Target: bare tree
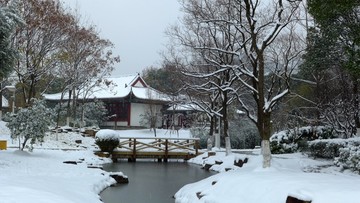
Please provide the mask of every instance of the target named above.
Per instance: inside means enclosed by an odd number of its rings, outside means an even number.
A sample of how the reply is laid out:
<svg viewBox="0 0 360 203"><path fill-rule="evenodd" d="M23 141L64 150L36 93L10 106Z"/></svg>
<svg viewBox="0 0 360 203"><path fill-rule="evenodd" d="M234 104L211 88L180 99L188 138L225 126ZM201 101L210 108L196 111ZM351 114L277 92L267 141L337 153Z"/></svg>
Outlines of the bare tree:
<svg viewBox="0 0 360 203"><path fill-rule="evenodd" d="M270 167L271 156L269 139L271 135L271 116L274 109L289 92L290 84L290 76L299 63L301 53L302 53L304 46L301 46L301 35L296 32L301 30L297 25L300 13L299 6L302 1L294 1L294 2L279 0L275 1L263 2L248 0L244 1L235 1L238 12L243 12L239 21L235 21L234 25L242 34L242 51L238 54L241 66L236 67L239 80L247 89L252 96L255 103L255 107L250 106L244 102L243 97L239 96L239 101L250 119L255 123L257 127L262 140L263 167Z"/></svg>
<svg viewBox="0 0 360 203"><path fill-rule="evenodd" d="M66 90L68 95L67 116L67 121L69 124L70 117L76 118L76 111L79 96L80 94L83 102L90 95L92 90L98 83L96 82L104 77L109 75L114 68L114 64L120 61L119 56L113 56L111 49L114 45L108 40L100 38L95 26L84 27L80 25L80 17L75 14L74 21L69 27L66 40L59 49L59 53L57 56L60 62L58 69L56 69L56 73L65 81L62 90L64 94Z"/></svg>
<svg viewBox="0 0 360 203"><path fill-rule="evenodd" d="M186 14L183 28L177 27L172 34L184 48L183 50L191 54L191 59L195 55L202 57L203 61L215 68L211 73L192 74L193 76L202 77L207 76L209 81L220 90L222 103L227 104L232 101L231 94L236 94L242 109L256 125L262 140L263 167L269 167L271 158L269 139L271 134L271 113L280 102L283 97L289 93L290 76L298 64L303 48L298 32L302 31L297 25L299 14L299 6L302 1L292 1L282 0L270 1L248 0L205 0L199 1L191 0L183 2L183 8ZM217 84L213 78L220 78L223 82Z"/></svg>
<svg viewBox="0 0 360 203"><path fill-rule="evenodd" d="M64 42L68 27L73 18L62 9L60 2L49 0L29 0L20 2L21 14L25 21L25 25L18 28L14 37L14 45L19 52L20 56L16 64L15 71L19 81L22 92L22 100L24 104L28 104L32 98L39 96L39 82L46 79L45 87L52 81L51 74L58 61L55 56L60 45Z"/></svg>
<svg viewBox="0 0 360 203"><path fill-rule="evenodd" d="M214 96L210 98L210 103L193 101L207 112L212 120L216 116L222 119L227 155L231 153L230 139L228 131L229 126L228 121L228 107L235 99L232 88L234 88L236 79L232 67L236 62L233 54L240 48L236 45L237 31L232 29L231 25L227 23L230 19L232 10L227 1L182 1L183 9L186 15L183 20L183 28L179 26L172 27L169 31L169 35L176 39L179 44L184 47L187 51L192 53L191 62L187 66L189 67L183 72L186 76L195 78L198 82L195 84L189 84L188 87L198 92L203 92Z"/></svg>

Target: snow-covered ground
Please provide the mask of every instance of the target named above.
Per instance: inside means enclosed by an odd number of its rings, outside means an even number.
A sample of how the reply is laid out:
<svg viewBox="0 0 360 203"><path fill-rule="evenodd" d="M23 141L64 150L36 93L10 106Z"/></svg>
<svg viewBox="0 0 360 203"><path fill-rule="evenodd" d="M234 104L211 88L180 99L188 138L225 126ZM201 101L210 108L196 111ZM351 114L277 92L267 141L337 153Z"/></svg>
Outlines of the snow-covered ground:
<svg viewBox="0 0 360 203"><path fill-rule="evenodd" d="M299 153L293 154L273 155L271 168L265 169L261 168L262 160L259 151L253 150L252 153L244 152L240 154L234 153L227 157L223 152L208 158L206 153L191 160L191 162L204 165L205 163L214 164L216 160L224 163L220 165L212 165L212 170L220 171L220 173L198 182L184 186L175 194L176 202L181 203L199 202L224 203L237 203L241 202L248 203L285 203L288 195L304 200L312 200L312 203L360 203L360 175L347 171L340 172L340 168L334 167L331 160L316 160L310 159L306 156ZM233 165L234 160L244 159L248 158L249 161L240 168ZM225 168L232 168L233 170L225 172Z"/></svg>
<svg viewBox="0 0 360 203"><path fill-rule="evenodd" d="M109 175L111 174L95 167L111 162L111 159L97 157L93 152L98 150L94 144L94 138L90 137L83 137L78 133L70 132L66 133L52 134L45 137L45 142L41 144L35 144L33 152L18 150L18 141L10 139L10 131L6 127L4 122L0 121L0 140L7 140L7 150L0 150L0 203L68 203L78 203L82 202L93 203L101 202L99 194L101 191L115 182ZM130 136L145 137L149 137L154 136L152 131L148 130L125 130L117 132L120 137ZM177 137L178 135L173 132L165 130L158 130L157 135L163 137ZM189 137L189 131L183 130L179 130L179 137ZM65 164L64 161L74 161L78 164ZM81 140L80 144L76 143L76 140Z"/></svg>
<svg viewBox="0 0 360 203"><path fill-rule="evenodd" d="M175 194L176 202L187 203L195 202L228 203L236 202L251 203L284 203L288 195L310 200L314 203L360 203L360 175L347 171L341 172L339 168L332 166L332 161L310 159L304 155L300 154L273 155L272 167L268 169L261 169L261 157L256 149L249 151L239 151L229 156L225 156L223 152L217 152L216 156L207 157L206 153L190 161L195 164L212 164L216 161L223 161L222 165L215 165L211 168L219 173L201 181L184 186ZM95 149L93 137L83 137L76 133L62 133L57 136L53 134L47 137L42 145L34 145L34 152L19 151L15 148L18 144L10 139L9 132L0 121L0 140L7 140L9 148L0 152L0 203L21 203L25 202L32 203L76 203L83 202L94 203L101 202L99 195L100 191L114 183L109 173L95 168L87 168L91 165L97 166L111 161L109 159L96 157L93 153ZM120 136L140 136L148 137L154 134L148 130L132 130L130 131L119 131ZM233 166L233 161L246 158L250 160L241 168ZM170 132L158 130L158 137L170 136ZM179 136L189 136L189 131L179 131ZM65 161L77 161L76 165L62 163ZM77 144L74 140L81 140L82 144ZM225 172L225 168L232 168L232 170ZM172 138L178 136L171 133Z"/></svg>
<svg viewBox="0 0 360 203"><path fill-rule="evenodd" d="M101 202L99 194L103 189L116 182L107 173L97 168L88 168L88 166L100 166L101 164L111 162L111 160L97 157L93 154L94 146L93 147L94 139L89 137L83 137L76 133L63 133L58 134L58 142L55 134L45 137L45 142L41 145L34 145L34 152L23 151L19 151L16 147L19 143L10 139L9 132L4 126L4 122L0 122L0 140L7 140L8 149L0 151L0 203L22 203L26 202L31 203L76 203L83 202L94 203ZM78 164L65 164L64 161L74 161ZM74 140L82 140L82 144L76 144Z"/></svg>

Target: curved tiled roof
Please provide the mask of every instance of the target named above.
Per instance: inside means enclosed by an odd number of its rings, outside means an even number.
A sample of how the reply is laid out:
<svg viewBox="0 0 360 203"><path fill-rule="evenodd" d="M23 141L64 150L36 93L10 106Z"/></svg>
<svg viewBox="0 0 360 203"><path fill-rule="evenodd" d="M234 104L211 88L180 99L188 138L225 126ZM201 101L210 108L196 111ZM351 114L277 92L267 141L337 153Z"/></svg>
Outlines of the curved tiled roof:
<svg viewBox="0 0 360 203"><path fill-rule="evenodd" d="M79 93L79 99L87 98L88 99L102 99L125 98L131 94L140 99L149 100L153 100L170 101L170 98L166 95L148 86L144 80L139 75L133 76L115 77L110 78L106 78L101 81L97 81L98 85L95 86L95 82L88 86L90 87L93 86L93 88L89 91L83 91ZM50 100L57 101L61 99L61 93L54 94L45 94L43 95L46 100ZM63 100L67 100L66 96L64 96Z"/></svg>

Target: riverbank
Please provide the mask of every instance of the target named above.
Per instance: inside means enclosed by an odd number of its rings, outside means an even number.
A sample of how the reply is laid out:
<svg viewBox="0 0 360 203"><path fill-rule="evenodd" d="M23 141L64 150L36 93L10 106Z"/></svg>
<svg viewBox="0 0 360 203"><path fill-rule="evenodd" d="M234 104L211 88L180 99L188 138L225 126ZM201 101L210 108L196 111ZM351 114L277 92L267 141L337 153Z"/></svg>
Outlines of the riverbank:
<svg viewBox="0 0 360 203"><path fill-rule="evenodd" d="M226 157L224 152L216 152L215 156L208 156L204 154L188 161L199 165L219 163L210 168L220 173L194 183L186 185L176 192L175 197L177 203L199 202L230 203L234 202L259 203L285 203L288 195L310 200L314 203L337 203L341 202L354 203L359 203L358 191L360 187L360 175L347 171L342 171L327 160L313 160L302 154L273 155L272 167L268 169L261 169L262 160L258 150L240 151ZM110 159L97 157L92 153L95 149L94 139L90 137L83 137L77 133L63 133L58 135L54 134L46 137L44 144L36 145L33 152L16 150L17 142L11 140L8 131L1 121L0 126L0 140L7 140L9 148L0 152L0 202L9 203L77 203L82 202L101 203L99 192L115 182L108 173L95 167L107 163L111 163ZM248 157L248 161L241 168L233 165L234 160L243 160ZM77 164L65 164L64 161L73 161ZM152 133L148 130L142 132L148 136ZM128 132L122 131L127 136L135 131ZM81 139L81 143L76 141Z"/></svg>
<svg viewBox="0 0 360 203"><path fill-rule="evenodd" d="M216 152L217 155L208 157L206 153L191 160L192 163L201 165L210 164L215 164L209 169L220 172L208 178L195 183L186 185L177 192L175 196L177 203L199 202L228 203L236 203L240 202L253 203L285 203L288 196L317 203L338 203L342 202L353 203L359 203L360 175L349 171L343 171L339 168L334 166L330 160L314 160L300 153L292 154L272 155L272 167L267 169L262 169L262 158L259 150L255 150L251 153L238 151L226 157L224 152ZM235 160L243 159L248 157L248 161L241 168L233 165ZM232 170L227 171L230 167Z"/></svg>
<svg viewBox="0 0 360 203"><path fill-rule="evenodd" d="M110 172L99 169L103 164L112 162L111 159L98 157L93 153L96 149L93 137L84 137L75 132L60 133L57 135L54 133L46 136L45 141L41 144L35 144L32 153L27 149L20 151L17 149L18 141L10 139L10 132L6 127L4 122L0 121L0 140L7 140L7 150L0 150L0 203L7 203L77 203L82 202L97 203L101 203L100 192L116 182L110 176ZM135 130L133 131L119 131L119 136L131 136L134 134L141 136L150 136L154 134L148 130ZM179 137L188 136L189 131L181 131ZM166 131L157 132L162 133L168 136L178 136ZM65 162L70 162L70 164L64 163Z"/></svg>
<svg viewBox="0 0 360 203"><path fill-rule="evenodd" d="M0 202L9 203L21 203L25 202L32 203L77 203L81 202L98 203L102 202L99 195L102 190L115 183L114 179L110 177L108 173L95 167L111 162L111 159L99 158L93 154L94 143L94 139L89 137L83 137L77 133L71 133L58 134L58 141L55 134L46 137L45 142L41 145L35 145L34 152L20 151L16 148L17 142L12 142L3 127L1 130L0 140L8 140L8 149L0 151ZM77 144L74 140L81 140L82 144ZM70 160L72 164L62 163Z"/></svg>

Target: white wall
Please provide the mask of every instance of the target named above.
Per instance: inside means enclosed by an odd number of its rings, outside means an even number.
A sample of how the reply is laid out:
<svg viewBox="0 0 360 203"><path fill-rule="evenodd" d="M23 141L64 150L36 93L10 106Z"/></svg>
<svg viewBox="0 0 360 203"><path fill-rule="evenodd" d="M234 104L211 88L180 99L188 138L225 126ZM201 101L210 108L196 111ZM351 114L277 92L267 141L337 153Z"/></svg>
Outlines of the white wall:
<svg viewBox="0 0 360 203"><path fill-rule="evenodd" d="M141 115L146 113L145 112L149 110L149 104L133 103L131 103L131 112L130 125L133 126L141 126L141 119L142 119ZM161 105L156 105L156 108L158 111L159 114L162 107ZM158 123L160 123L157 125L161 125L161 119L159 119ZM152 105L154 105L153 103Z"/></svg>
<svg viewBox="0 0 360 203"><path fill-rule="evenodd" d="M148 105L147 104L135 103L131 103L130 123L131 126L141 126L140 122L141 120L141 115L145 113L148 107Z"/></svg>

